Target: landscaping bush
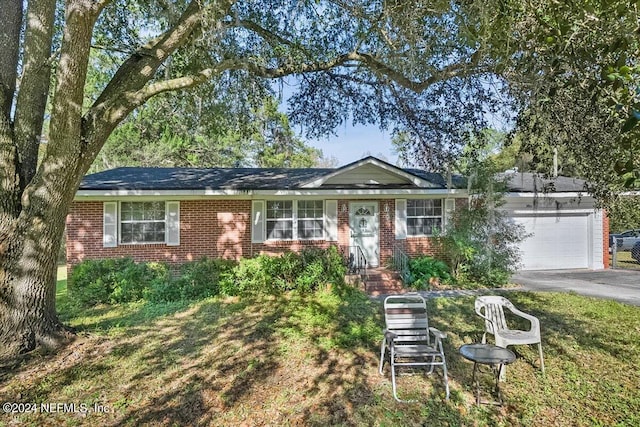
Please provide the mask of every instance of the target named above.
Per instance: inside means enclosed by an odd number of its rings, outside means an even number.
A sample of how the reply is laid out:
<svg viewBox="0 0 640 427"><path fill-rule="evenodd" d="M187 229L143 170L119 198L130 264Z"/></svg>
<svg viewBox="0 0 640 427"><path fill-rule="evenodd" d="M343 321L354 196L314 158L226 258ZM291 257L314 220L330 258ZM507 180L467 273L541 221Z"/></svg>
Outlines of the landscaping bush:
<svg viewBox="0 0 640 427"><path fill-rule="evenodd" d="M456 211L446 230L438 239L442 252L452 268L453 276L460 285L496 287L506 284L510 276L516 269L520 260L518 244L528 236L523 227L511 221L505 212L499 209L504 203L504 194L506 190L505 177L500 178L492 167L490 162L478 162L471 170L472 184L469 189L472 196L469 209L460 209Z"/></svg>
<svg viewBox="0 0 640 427"><path fill-rule="evenodd" d="M226 260L205 258L181 265L179 276L173 280L167 265L159 263L136 263L130 258L94 260L84 261L75 267L69 282L69 293L72 300L83 306L91 306L101 303L123 303L145 299L154 303L201 299L222 294L231 296L253 294L274 294L286 291L297 290L303 292L315 291L328 283L339 284L343 283L346 268L343 264L341 255L334 246L327 250L317 249L305 249L300 253L286 252L280 256L261 255L250 259L243 259L239 262Z"/></svg>
<svg viewBox="0 0 640 427"><path fill-rule="evenodd" d="M257 293L271 293L273 284L262 266L263 262L262 259L265 255L261 255L255 258L241 259L237 266L233 269L232 280L222 282L222 293L229 295L239 295Z"/></svg>
<svg viewBox="0 0 640 427"><path fill-rule="evenodd" d="M136 263L130 258L120 258L118 259L86 260L75 266L69 281L69 295L74 302L82 306L91 306L102 303L121 303L135 301L142 299L146 296L151 288L159 283L167 283L170 278L169 268L164 264L158 263Z"/></svg>
<svg viewBox="0 0 640 427"><path fill-rule="evenodd" d="M251 259L242 259L233 272L234 283L225 280L223 293L230 295L253 294L270 294L293 290L304 292L314 291L328 283L338 284L343 282L346 271L341 255L336 248L332 246L328 250L313 248L305 249L298 253L288 251L279 256L262 255Z"/></svg>
<svg viewBox="0 0 640 427"><path fill-rule="evenodd" d="M164 300L171 301L179 299L185 300L200 299L218 295L220 292L220 279L227 280L237 262L233 261L220 259L210 259L205 257L197 261L187 263L182 265L180 269L180 276L170 285L176 289L171 289L165 296L173 298ZM179 295L177 299L175 297Z"/></svg>
<svg viewBox="0 0 640 427"><path fill-rule="evenodd" d="M423 257L412 259L409 263L409 279L407 284L419 290L424 290L429 288L432 278L437 280L438 282L446 284L451 283L453 279L448 265L444 262L428 256L423 256Z"/></svg>

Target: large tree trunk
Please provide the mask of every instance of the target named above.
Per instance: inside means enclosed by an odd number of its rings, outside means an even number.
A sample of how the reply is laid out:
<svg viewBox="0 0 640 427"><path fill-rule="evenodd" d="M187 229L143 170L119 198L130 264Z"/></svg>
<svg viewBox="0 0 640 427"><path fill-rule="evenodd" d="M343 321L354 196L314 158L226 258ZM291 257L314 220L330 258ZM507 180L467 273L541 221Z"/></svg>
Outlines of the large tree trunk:
<svg viewBox="0 0 640 427"><path fill-rule="evenodd" d="M64 31L56 80L56 90L53 100L49 135L50 139L45 157L36 169L38 138L40 134L48 84L39 80L48 74L42 71L46 64L51 32L38 31L38 24L26 28L23 82L31 82L31 86L19 94L16 109L16 128L12 129L8 120L6 129L0 128L0 138L7 139L7 149L2 150L1 168L11 173L3 176L5 184L0 190L14 203L0 207L3 223L0 227L0 337L1 353L13 355L31 350L37 346L56 347L65 340L65 329L57 317L55 306L56 278L56 264L67 212L80 180L92 161L85 151L87 141L82 134L82 102L93 26L99 11L90 0L72 0L67 2ZM39 19L51 26L54 0L30 1L32 21Z"/></svg>
<svg viewBox="0 0 640 427"><path fill-rule="evenodd" d="M46 154L37 168L37 148L46 101L48 64L44 60L48 55L51 39L51 28L38 29L53 25L52 17L55 0L30 0L29 5L33 25L27 24L22 81L29 87L18 93L15 124L11 120L16 64L13 69L0 62L0 95L0 223L0 356L11 356L29 351L39 346L56 347L73 337L58 319L55 306L56 280L56 263L68 210L81 180L112 130L130 112L156 93L181 88L163 85L153 90L142 90L169 54L182 45L200 24L201 3L195 0L190 3L176 25L125 62L94 106L83 117L82 104L93 28L96 18L108 1L70 0L66 2L65 24L56 78L56 88L52 104L49 137ZM0 40L16 37L15 25L11 31L0 28ZM0 53L14 53L16 46L2 45ZM16 8L21 9L22 0L3 0ZM19 24L19 13L14 17L0 7L0 17L11 16ZM226 8L218 11L223 16L231 3L225 3ZM188 86L178 78L184 88Z"/></svg>
<svg viewBox="0 0 640 427"><path fill-rule="evenodd" d="M49 215L49 218L24 218L17 226L13 237L22 241L13 251L3 258L0 268L4 273L0 285L3 289L3 302L0 306L0 344L5 355L13 355L33 350L38 344L48 347L55 347L62 343L65 336L65 328L58 320L55 308L55 289L56 273L56 256L51 256L62 232L61 221Z"/></svg>

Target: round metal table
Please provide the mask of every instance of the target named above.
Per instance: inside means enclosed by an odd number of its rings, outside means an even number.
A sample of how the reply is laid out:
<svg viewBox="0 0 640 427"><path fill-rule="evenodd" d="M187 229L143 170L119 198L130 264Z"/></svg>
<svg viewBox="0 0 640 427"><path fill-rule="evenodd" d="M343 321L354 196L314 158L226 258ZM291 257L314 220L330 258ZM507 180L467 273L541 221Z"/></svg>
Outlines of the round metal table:
<svg viewBox="0 0 640 427"><path fill-rule="evenodd" d="M516 355L511 351L506 348L500 347L490 344L475 343L462 345L459 349L459 353L468 360L474 362L472 382L473 381L476 387L476 404L486 403L502 405L502 399L499 384L500 373L503 367L515 361ZM480 384L476 374L479 369L479 365L485 365L489 366L494 377L495 381L495 393L497 398L497 402L481 402L480 397Z"/></svg>

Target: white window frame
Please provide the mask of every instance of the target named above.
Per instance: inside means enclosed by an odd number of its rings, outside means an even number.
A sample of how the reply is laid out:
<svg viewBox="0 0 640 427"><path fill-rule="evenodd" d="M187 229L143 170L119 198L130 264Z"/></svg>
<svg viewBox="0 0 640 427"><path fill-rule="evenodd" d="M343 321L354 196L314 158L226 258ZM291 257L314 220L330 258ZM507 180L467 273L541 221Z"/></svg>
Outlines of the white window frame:
<svg viewBox="0 0 640 427"><path fill-rule="evenodd" d="M317 241L326 240L327 226L327 216L325 199L305 199L301 200L293 199L265 199L264 231L265 241L297 241L301 240L308 241ZM299 228L299 220L305 220L318 219L316 218L300 218L298 214L298 202L306 201L322 202L322 232L320 236L311 238L306 238L300 237ZM268 208L269 204L275 202L292 202L292 218L280 219L282 221L292 222L292 238L274 238L269 236L268 227L268 223L278 221L278 219L269 219L268 214L269 209Z"/></svg>
<svg viewBox="0 0 640 427"><path fill-rule="evenodd" d="M442 231L445 223L444 212L445 203L443 199L423 198L419 199L407 199L406 210L406 237L434 237L433 231L431 234L411 234L411 228L409 224L409 220L413 218L432 219L440 219L440 231ZM440 215L409 215L409 204L413 202L417 202L420 201L440 201Z"/></svg>
<svg viewBox="0 0 640 427"><path fill-rule="evenodd" d="M266 200L265 207L265 234L266 240L280 241L284 241L295 240L296 234L296 212L295 200ZM291 223L291 238L274 238L270 237L268 229L269 229L269 223L279 223L277 222ZM269 205L272 203L286 203L291 202L291 218L269 218Z"/></svg>
<svg viewBox="0 0 640 427"><path fill-rule="evenodd" d="M120 201L118 204L118 245L149 245L166 244L167 240L169 222L168 219L168 210L167 201L151 200L140 200L136 201ZM136 242L123 242L122 237L122 223L148 223L150 222L158 223L163 221L165 225L164 232L164 239L161 241L146 242L148 241ZM131 220L123 221L122 216L122 203L164 203L164 220Z"/></svg>
<svg viewBox="0 0 640 427"><path fill-rule="evenodd" d="M325 206L324 201L316 199L315 200L309 199L307 200L302 200L296 201L296 232L298 235L298 240L320 240L324 239L325 233ZM302 202L304 203L309 202L320 202L320 206L321 214L320 218L314 217L300 217L300 208L298 204ZM300 227L301 221L315 221L319 220L321 223L320 235L312 237L302 237L301 234L302 228Z"/></svg>

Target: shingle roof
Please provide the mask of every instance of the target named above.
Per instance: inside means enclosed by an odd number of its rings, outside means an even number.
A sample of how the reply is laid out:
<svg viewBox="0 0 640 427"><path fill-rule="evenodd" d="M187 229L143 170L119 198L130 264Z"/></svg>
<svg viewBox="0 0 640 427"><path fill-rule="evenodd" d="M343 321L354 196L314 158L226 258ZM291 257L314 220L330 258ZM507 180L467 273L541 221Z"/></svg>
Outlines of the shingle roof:
<svg viewBox="0 0 640 427"><path fill-rule="evenodd" d="M506 173L502 176L508 177L507 184L509 191L514 192L540 193L551 192L585 192L587 189L587 181L576 178L563 177L561 176L553 178L544 178L537 174L516 172L514 173Z"/></svg>
<svg viewBox="0 0 640 427"><path fill-rule="evenodd" d="M304 169L270 168L158 168L122 167L85 176L80 186L80 190L114 190L118 189L135 190L178 190L223 189L246 190L257 189L289 189L298 188L301 184L331 172L333 169L308 168Z"/></svg>
<svg viewBox="0 0 640 427"><path fill-rule="evenodd" d="M204 189L219 190L286 190L299 189L304 184L341 169L323 168L160 168L122 167L85 176L80 185L79 190L200 190ZM574 178L558 177L554 179L544 179L537 175L529 173L512 173L507 175L509 192L574 192L585 191L587 182ZM447 180L443 175L418 169L407 168L403 171L419 177L433 184L433 189L447 189ZM405 188L413 185L387 185L367 184L357 185L344 185L325 186L321 188ZM465 178L457 175L452 178L453 188L466 188Z"/></svg>

